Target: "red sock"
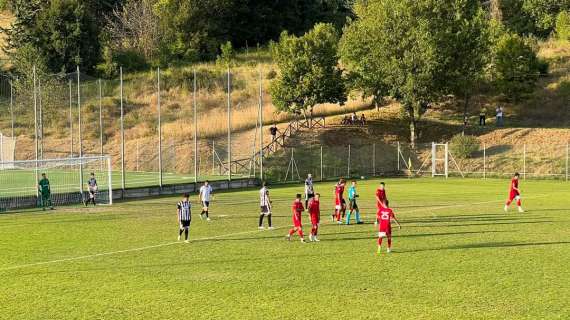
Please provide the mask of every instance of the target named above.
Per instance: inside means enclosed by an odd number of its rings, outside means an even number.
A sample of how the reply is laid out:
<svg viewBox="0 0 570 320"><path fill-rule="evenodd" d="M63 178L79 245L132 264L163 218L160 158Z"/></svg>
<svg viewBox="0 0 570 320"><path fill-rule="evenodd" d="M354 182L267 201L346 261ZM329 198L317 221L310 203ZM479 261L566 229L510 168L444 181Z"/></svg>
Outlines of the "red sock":
<svg viewBox="0 0 570 320"><path fill-rule="evenodd" d="M376 242L378 242L378 246L381 246L382 244L382 237L378 237L378 241Z"/></svg>
<svg viewBox="0 0 570 320"><path fill-rule="evenodd" d="M387 242L388 240L388 248L391 248L392 242L391 236L390 238L389 236Z"/></svg>
<svg viewBox="0 0 570 320"><path fill-rule="evenodd" d="M519 200L521 199L517 200L517 206L519 206L520 208L521 204L521 200Z"/></svg>
<svg viewBox="0 0 570 320"><path fill-rule="evenodd" d="M304 235L302 229L300 229L299 228L298 233L301 238L304 238Z"/></svg>
<svg viewBox="0 0 570 320"><path fill-rule="evenodd" d="M318 225L315 225L314 228L314 236L317 236L318 232Z"/></svg>
<svg viewBox="0 0 570 320"><path fill-rule="evenodd" d="M290 236L292 236L294 234L295 230L295 228L291 229L290 228L289 235Z"/></svg>
<svg viewBox="0 0 570 320"><path fill-rule="evenodd" d="M509 199L506 203L506 206L510 206L511 202Z"/></svg>

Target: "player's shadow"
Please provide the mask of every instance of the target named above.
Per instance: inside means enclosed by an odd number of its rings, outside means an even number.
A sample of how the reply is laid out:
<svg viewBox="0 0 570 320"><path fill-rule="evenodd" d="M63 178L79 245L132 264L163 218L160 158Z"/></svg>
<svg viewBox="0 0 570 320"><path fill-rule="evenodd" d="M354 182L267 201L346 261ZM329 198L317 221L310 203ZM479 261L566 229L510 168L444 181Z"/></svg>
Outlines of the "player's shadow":
<svg viewBox="0 0 570 320"><path fill-rule="evenodd" d="M422 227L456 227L479 226L485 226L508 225L531 224L552 223L556 221L550 220L528 221L523 221L511 220L513 221L508 221L500 222L502 221L497 221L486 223L459 223L455 224L451 223L445 223L440 225L434 224L427 226L410 226L415 228ZM480 222L486 222L485 220Z"/></svg>
<svg viewBox="0 0 570 320"><path fill-rule="evenodd" d="M530 242L526 243L516 242L497 242L475 243L468 244L462 245L456 245L445 247L427 248L423 249L401 250L397 251L400 253L405 253L426 252L430 251L453 250L478 249L493 248L502 248L525 247L543 246L556 245L570 245L570 241L556 241L554 242Z"/></svg>
<svg viewBox="0 0 570 320"><path fill-rule="evenodd" d="M329 239L327 234L322 234L321 239L326 242L347 241L353 241L371 239L376 239L377 234L374 230L373 232L367 231L360 232L349 232L330 234L336 236L336 235L359 234L363 234L360 236L355 235L346 237L334 238ZM408 238L427 237L450 236L464 235L475 234L480 234L483 232L469 231L462 232L454 232L432 233L408 234L399 234L395 233L393 234L394 238ZM484 233L507 233L510 231L489 230Z"/></svg>

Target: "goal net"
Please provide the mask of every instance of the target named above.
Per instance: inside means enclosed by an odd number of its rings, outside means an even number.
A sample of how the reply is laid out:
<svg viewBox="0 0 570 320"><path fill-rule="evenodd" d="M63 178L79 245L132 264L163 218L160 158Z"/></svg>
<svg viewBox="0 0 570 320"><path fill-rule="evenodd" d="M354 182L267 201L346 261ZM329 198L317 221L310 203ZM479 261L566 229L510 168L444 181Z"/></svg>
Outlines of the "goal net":
<svg viewBox="0 0 570 320"><path fill-rule="evenodd" d="M57 159L15 161L2 162L4 166L0 166L0 211L21 208L30 208L43 206L42 198L46 197L47 193L42 197L38 184L42 178L42 174L45 174L50 186L49 198L54 206L70 204L80 204L91 198L88 183L92 173L97 181L97 188L93 188L96 202L98 204L112 204L112 190L111 161L109 156L99 156L97 157L89 157Z"/></svg>

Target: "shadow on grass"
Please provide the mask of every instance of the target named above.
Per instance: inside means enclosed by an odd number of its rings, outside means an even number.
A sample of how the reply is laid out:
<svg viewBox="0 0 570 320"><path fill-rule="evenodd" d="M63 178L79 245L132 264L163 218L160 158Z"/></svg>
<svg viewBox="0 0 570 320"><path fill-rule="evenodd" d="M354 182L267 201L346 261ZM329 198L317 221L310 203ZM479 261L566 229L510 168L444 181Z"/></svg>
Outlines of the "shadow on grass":
<svg viewBox="0 0 570 320"><path fill-rule="evenodd" d="M476 243L461 245L457 245L445 247L431 248L412 250L399 250L399 253L404 253L427 252L431 251L452 250L479 249L492 248L505 248L528 247L542 246L557 245L570 245L570 241L558 241L554 242L496 242Z"/></svg>

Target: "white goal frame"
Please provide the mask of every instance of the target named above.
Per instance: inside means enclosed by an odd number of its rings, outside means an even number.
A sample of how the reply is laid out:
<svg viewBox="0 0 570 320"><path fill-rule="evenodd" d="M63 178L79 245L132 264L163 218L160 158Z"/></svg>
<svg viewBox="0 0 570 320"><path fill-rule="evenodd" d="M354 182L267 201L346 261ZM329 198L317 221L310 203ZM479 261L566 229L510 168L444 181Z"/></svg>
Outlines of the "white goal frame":
<svg viewBox="0 0 570 320"><path fill-rule="evenodd" d="M441 176L445 176L447 179L449 175L449 147L448 143L443 144L439 143L432 143L432 177ZM438 164L442 163L443 161L444 167L444 172L442 173L438 172ZM438 158L438 149L440 149L443 148L444 156L443 158Z"/></svg>

